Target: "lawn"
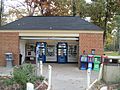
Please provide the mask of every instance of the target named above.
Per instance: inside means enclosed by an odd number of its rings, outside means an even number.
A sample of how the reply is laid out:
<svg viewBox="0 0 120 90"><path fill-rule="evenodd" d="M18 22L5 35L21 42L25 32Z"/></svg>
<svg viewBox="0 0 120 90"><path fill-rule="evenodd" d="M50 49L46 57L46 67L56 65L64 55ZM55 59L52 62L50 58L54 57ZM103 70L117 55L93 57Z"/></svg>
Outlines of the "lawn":
<svg viewBox="0 0 120 90"><path fill-rule="evenodd" d="M104 55L111 56L120 56L118 53L118 52L111 51L107 52L108 51L104 52L106 54Z"/></svg>

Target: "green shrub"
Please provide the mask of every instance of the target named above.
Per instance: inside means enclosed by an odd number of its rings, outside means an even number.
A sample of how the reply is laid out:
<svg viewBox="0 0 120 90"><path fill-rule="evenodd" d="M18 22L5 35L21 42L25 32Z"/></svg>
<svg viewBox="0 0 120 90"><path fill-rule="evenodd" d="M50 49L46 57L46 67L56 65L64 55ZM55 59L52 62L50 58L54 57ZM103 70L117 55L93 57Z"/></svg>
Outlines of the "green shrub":
<svg viewBox="0 0 120 90"><path fill-rule="evenodd" d="M4 79L3 83L7 86L10 85L12 85L16 83L14 79L12 78L8 78L10 79Z"/></svg>
<svg viewBox="0 0 120 90"><path fill-rule="evenodd" d="M26 87L26 83L29 82L34 83L32 84L36 83L34 82L38 80L42 82L43 81L45 77L42 76L38 77L35 75L35 67L33 65L29 64L25 65L24 65L17 67L15 67L13 73L13 77L9 79L6 79L4 82L4 84L9 85L14 85L12 84L17 83L21 85L24 90Z"/></svg>

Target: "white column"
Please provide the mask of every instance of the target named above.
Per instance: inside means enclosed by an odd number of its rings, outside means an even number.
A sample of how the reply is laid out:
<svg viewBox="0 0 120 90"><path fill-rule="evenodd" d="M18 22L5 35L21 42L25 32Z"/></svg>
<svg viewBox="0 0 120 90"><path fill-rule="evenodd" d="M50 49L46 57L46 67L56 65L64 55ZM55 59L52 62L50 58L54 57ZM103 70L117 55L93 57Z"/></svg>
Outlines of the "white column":
<svg viewBox="0 0 120 90"><path fill-rule="evenodd" d="M20 45L19 49L20 47L20 52L22 55L22 59L21 63L22 65L25 59L25 47L26 41L24 40L20 40Z"/></svg>
<svg viewBox="0 0 120 90"><path fill-rule="evenodd" d="M87 71L87 87L88 89L90 85L90 81L91 71L89 68Z"/></svg>
<svg viewBox="0 0 120 90"><path fill-rule="evenodd" d="M37 64L37 76L40 76L40 63L39 62L35 63Z"/></svg>
<svg viewBox="0 0 120 90"><path fill-rule="evenodd" d="M100 67L99 76L98 75L98 80L101 80L102 78L103 66L103 62Z"/></svg>
<svg viewBox="0 0 120 90"><path fill-rule="evenodd" d="M48 89L46 90L50 90L51 88L52 76L52 66L50 65L48 65L48 74L49 72L48 81Z"/></svg>
<svg viewBox="0 0 120 90"><path fill-rule="evenodd" d="M43 73L43 64L41 60L40 62L40 74L42 77Z"/></svg>

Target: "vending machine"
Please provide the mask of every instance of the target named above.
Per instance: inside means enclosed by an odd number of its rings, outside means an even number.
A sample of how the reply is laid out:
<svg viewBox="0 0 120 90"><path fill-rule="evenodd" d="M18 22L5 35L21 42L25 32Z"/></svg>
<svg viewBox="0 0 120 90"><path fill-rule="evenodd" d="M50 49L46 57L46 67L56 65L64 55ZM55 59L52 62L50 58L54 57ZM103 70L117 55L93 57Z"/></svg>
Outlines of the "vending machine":
<svg viewBox="0 0 120 90"><path fill-rule="evenodd" d="M81 55L80 58L80 64L81 62L80 69L83 70L87 70L88 60L87 55Z"/></svg>
<svg viewBox="0 0 120 90"><path fill-rule="evenodd" d="M46 42L37 42L36 45L36 63L40 61L42 61L44 64L46 61Z"/></svg>
<svg viewBox="0 0 120 90"><path fill-rule="evenodd" d="M68 50L68 48L67 50L68 46L67 43L63 42L58 42L57 47L57 59L58 63L66 63L67 61L67 56L68 52L67 54Z"/></svg>
<svg viewBox="0 0 120 90"><path fill-rule="evenodd" d="M88 69L92 70L93 68L94 62L93 64L94 60L94 56L92 55L88 55Z"/></svg>

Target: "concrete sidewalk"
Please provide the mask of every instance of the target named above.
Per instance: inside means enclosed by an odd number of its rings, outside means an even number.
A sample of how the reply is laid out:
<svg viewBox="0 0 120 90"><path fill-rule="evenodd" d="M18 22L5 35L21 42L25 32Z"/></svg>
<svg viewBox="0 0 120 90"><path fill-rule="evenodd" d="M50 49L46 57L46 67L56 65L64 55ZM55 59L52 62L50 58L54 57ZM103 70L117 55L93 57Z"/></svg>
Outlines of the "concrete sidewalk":
<svg viewBox="0 0 120 90"><path fill-rule="evenodd" d="M46 62L43 66L43 72L44 70L43 75L47 77L48 77L48 65L51 65L52 67L52 90L85 90L87 85L87 71L85 70L79 70L77 66L77 64L64 64L50 63L46 64ZM13 68L1 67L0 68L0 74L3 75L10 75L10 72L12 72ZM91 84L98 76L98 72L92 71L91 78Z"/></svg>
<svg viewBox="0 0 120 90"><path fill-rule="evenodd" d="M0 75L3 76L1 75L5 76L10 75L12 73L13 69L14 68L2 67L1 65L0 70Z"/></svg>
<svg viewBox="0 0 120 90"><path fill-rule="evenodd" d="M77 64L49 64L52 65L53 68L52 73L52 90L85 90L87 85L87 71L85 70L79 70L77 66ZM91 78L91 84L98 76L98 72L92 71ZM47 64L45 64L44 67L44 73L42 74L47 75L46 70L47 72Z"/></svg>

